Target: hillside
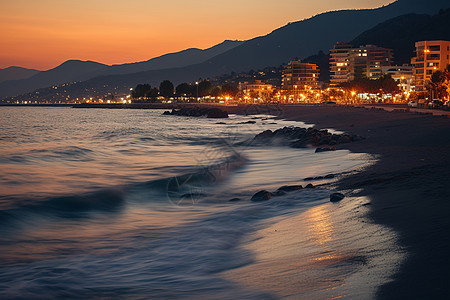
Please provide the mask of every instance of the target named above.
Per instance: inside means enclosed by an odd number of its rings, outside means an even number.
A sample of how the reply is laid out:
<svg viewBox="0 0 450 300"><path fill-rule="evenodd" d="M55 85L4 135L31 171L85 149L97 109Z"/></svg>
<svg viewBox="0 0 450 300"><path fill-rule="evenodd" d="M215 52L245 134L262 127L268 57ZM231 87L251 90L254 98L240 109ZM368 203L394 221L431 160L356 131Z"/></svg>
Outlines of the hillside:
<svg viewBox="0 0 450 300"><path fill-rule="evenodd" d="M36 70L19 67L13 66L4 69L0 69L0 83L9 80L19 80L29 78L41 71Z"/></svg>
<svg viewBox="0 0 450 300"><path fill-rule="evenodd" d="M142 62L118 65L113 65L107 70L103 71L101 75L127 74L145 71L183 67L196 64L201 63L218 55L228 51L242 44L242 41L233 41L227 40L219 44L205 50L194 48L189 49L174 53L167 54Z"/></svg>
<svg viewBox="0 0 450 300"><path fill-rule="evenodd" d="M371 44L393 49L394 55L395 63L400 64L410 63L410 59L414 55L415 45L415 41L428 40L450 40L450 9L441 10L438 14L431 16L423 14L409 14L394 18L380 24L356 37L350 43L356 46Z"/></svg>

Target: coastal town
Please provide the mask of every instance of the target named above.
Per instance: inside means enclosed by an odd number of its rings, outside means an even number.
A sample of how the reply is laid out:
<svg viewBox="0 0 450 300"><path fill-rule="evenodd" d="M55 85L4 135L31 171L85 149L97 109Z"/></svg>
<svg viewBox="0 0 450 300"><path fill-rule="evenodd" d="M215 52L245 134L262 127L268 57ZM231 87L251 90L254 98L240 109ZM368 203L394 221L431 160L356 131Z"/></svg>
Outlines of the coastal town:
<svg viewBox="0 0 450 300"><path fill-rule="evenodd" d="M128 93L110 91L101 95L95 92L91 95L83 96L71 95L70 86L76 83L68 83L41 90L19 97L7 99L2 103L19 104L37 104L41 103L58 104L127 103L215 103L228 105L239 104L259 104L263 103L302 104L324 103L335 104L407 104L412 107L425 108L440 108L449 109L450 79L450 41L438 40L416 41L414 56L410 58L410 64L395 65L394 60L394 50L375 45L355 46L340 41L329 50L327 70L323 70L315 63L294 60L278 68L268 68L259 72L252 71L222 78L205 79L190 83L181 83L176 86L169 80L162 81L159 88L144 83L128 88ZM45 97L45 90L53 92L50 98ZM321 75L324 72L328 72L324 81Z"/></svg>

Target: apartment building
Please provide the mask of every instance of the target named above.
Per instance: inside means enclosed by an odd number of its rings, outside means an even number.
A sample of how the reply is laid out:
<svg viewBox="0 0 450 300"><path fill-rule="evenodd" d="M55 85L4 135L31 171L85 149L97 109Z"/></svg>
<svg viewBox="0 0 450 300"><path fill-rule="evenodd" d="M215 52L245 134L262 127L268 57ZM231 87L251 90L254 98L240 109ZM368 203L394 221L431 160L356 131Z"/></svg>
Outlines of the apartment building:
<svg viewBox="0 0 450 300"><path fill-rule="evenodd" d="M239 88L245 97L254 98L264 99L269 99L272 95L274 90L273 85L264 83L260 80L256 80L255 82L239 82Z"/></svg>
<svg viewBox="0 0 450 300"><path fill-rule="evenodd" d="M362 78L377 79L382 76L382 67L392 65L393 53L392 49L384 48L373 45L368 45L355 48L351 44L337 43L330 51L330 76L331 86L338 86L342 83Z"/></svg>
<svg viewBox="0 0 450 300"><path fill-rule="evenodd" d="M427 83L431 80L432 74L438 70L443 71L450 63L450 41L436 40L438 41L420 41L415 43L416 50L415 53L415 57L412 58L411 63L413 66L416 89L418 91L425 91Z"/></svg>
<svg viewBox="0 0 450 300"><path fill-rule="evenodd" d="M330 73L331 77L330 80L331 86L337 86L342 83L349 81L350 69L349 62L350 64L350 53L353 48L352 45L339 42L330 51Z"/></svg>
<svg viewBox="0 0 450 300"><path fill-rule="evenodd" d="M307 63L303 63L299 60L297 61L291 61L288 65L284 66L282 77L282 88L281 92L284 99L289 100L298 101L305 100L308 96L308 94L312 92L318 88L319 69L316 64Z"/></svg>

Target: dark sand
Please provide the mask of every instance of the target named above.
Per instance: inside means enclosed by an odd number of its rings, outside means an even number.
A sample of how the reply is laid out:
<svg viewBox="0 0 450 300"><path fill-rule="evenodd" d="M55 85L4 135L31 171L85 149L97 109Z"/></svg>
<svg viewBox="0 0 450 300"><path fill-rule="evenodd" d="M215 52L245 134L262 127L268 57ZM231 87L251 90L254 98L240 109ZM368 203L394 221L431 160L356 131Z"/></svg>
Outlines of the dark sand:
<svg viewBox="0 0 450 300"><path fill-rule="evenodd" d="M342 178L337 184L341 190L353 190L362 189L359 195L369 195L372 200L370 217L375 222L392 228L399 233L399 243L408 251L408 256L393 281L381 287L378 292L378 299L450 299L450 118L405 112L389 112L376 109L369 109L344 106L255 106L247 107L227 108L230 113L247 113L251 114L268 113L290 120L297 120L315 124L317 128L332 128L350 133L365 136L365 140L348 144L338 145L337 149L348 149L354 152L370 153L379 157L379 162L358 174Z"/></svg>

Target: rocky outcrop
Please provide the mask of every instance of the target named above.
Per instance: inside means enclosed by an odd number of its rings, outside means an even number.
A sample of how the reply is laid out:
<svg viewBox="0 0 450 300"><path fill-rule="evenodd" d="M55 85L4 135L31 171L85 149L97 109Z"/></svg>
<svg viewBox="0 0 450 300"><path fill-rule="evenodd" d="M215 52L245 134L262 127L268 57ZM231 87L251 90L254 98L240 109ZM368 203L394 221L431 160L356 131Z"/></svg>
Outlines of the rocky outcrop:
<svg viewBox="0 0 450 300"><path fill-rule="evenodd" d="M340 134L334 134L327 131L329 130L320 130L313 128L289 127L283 127L285 128L278 129L274 131L266 130L255 136L254 141L275 144L279 145L282 144L288 145L295 148L301 148L310 146L314 146L318 147L321 146L317 152L332 151L336 149L330 146L358 141L362 140L364 138L358 135Z"/></svg>
<svg viewBox="0 0 450 300"><path fill-rule="evenodd" d="M272 195L271 193L266 190L263 190L258 192L252 196L251 201L255 202L266 201L270 199Z"/></svg>
<svg viewBox="0 0 450 300"><path fill-rule="evenodd" d="M341 193L334 193L330 195L330 201L333 202L338 202L344 199L345 197L345 195Z"/></svg>
<svg viewBox="0 0 450 300"><path fill-rule="evenodd" d="M171 111L166 111L162 114L165 115L172 115L181 116L198 117L205 116L208 118L229 118L228 113L218 108L196 107L190 107L188 108L182 108L178 110L174 109L170 112Z"/></svg>
<svg viewBox="0 0 450 300"><path fill-rule="evenodd" d="M336 147L320 147L316 149L315 152L316 153L325 152L336 151Z"/></svg>
<svg viewBox="0 0 450 300"><path fill-rule="evenodd" d="M291 186L283 186L279 188L278 187L278 191L289 192L299 190L303 188L301 185L293 185Z"/></svg>
<svg viewBox="0 0 450 300"><path fill-rule="evenodd" d="M334 174L330 174L323 176L309 177L302 179L305 181L322 180L327 179L331 179L335 178L336 175Z"/></svg>

